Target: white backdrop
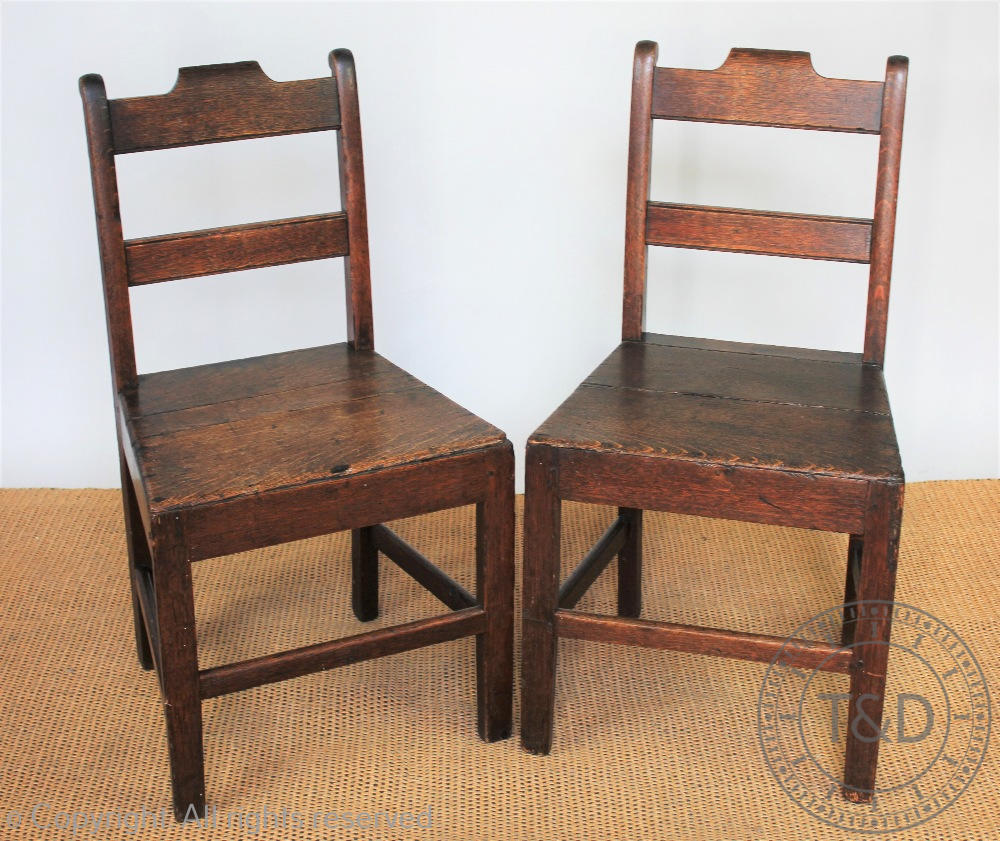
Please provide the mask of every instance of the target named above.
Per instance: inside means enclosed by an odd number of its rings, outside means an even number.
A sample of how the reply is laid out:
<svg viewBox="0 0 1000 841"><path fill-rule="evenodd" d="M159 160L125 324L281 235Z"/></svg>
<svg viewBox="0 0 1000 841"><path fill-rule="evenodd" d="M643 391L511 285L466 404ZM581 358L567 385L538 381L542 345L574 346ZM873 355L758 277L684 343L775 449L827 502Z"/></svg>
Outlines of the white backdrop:
<svg viewBox="0 0 1000 841"><path fill-rule="evenodd" d="M349 46L357 61L366 158L377 348L382 354L506 431L521 455L526 437L612 348L619 338L627 126L632 48L641 37L660 41L660 64L708 69L720 65L731 46L808 50L823 75L880 79L888 54L911 57L886 371L908 480L998 476L997 15L995 3L554 4L34 4L3 6L2 477L10 486L116 486L118 475L97 251L77 78L86 71L102 73L112 98L168 91L180 66L254 58L275 80L324 76L329 49ZM866 266L653 248L648 328L662 332L860 351L863 334ZM668 123L655 127L653 199L854 216L871 216L877 139L839 134ZM343 340L342 266L329 261L157 285L133 293L140 372ZM328 211L339 207L333 135L319 134L119 158L126 237Z"/></svg>

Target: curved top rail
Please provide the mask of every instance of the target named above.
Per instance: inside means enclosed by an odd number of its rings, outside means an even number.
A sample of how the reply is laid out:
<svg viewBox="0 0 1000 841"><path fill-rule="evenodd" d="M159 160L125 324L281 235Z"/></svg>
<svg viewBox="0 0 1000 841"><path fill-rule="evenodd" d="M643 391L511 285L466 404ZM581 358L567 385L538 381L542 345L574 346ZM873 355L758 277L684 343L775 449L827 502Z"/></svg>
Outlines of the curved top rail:
<svg viewBox="0 0 1000 841"><path fill-rule="evenodd" d="M341 126L336 88L331 77L279 82L268 77L256 61L238 62L180 68L174 88L166 94L109 101L114 149L116 154L287 134L336 129Z"/></svg>
<svg viewBox="0 0 1000 841"><path fill-rule="evenodd" d="M883 82L826 78L815 71L809 53L787 51L734 48L720 67L714 70L656 68L652 112L654 118L756 125L879 134L880 126Z"/></svg>

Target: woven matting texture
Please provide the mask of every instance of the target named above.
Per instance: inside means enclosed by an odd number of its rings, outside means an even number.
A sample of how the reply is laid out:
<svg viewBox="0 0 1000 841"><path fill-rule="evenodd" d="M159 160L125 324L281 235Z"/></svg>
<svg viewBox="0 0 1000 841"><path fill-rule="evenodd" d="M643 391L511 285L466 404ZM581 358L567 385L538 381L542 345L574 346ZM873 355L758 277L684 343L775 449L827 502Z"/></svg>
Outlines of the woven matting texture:
<svg viewBox="0 0 1000 841"><path fill-rule="evenodd" d="M170 797L166 745L155 676L139 671L134 652L119 493L99 490L2 490L0 494L0 746L0 837L71 837L63 812L123 817L121 829L82 827L75 837L128 837L145 808L141 837L515 839L842 839L868 837L824 824L794 803L767 769L758 734L758 699L767 665L709 657L573 641L560 642L554 749L548 758L526 754L515 738L490 745L476 739L474 709L474 642L466 639L227 696L204 703L207 786L213 825L156 825ZM783 635L842 600L846 536L647 512L645 530L644 617ZM194 569L202 667L357 633L362 629L349 610L349 536L343 533L200 563ZM1000 481L918 483L908 486L897 597L940 618L966 641L995 689L1000 673L996 628L1000 609ZM947 811L892 838L965 841L1000 838L1000 764L993 746L969 788ZM470 588L472 584L474 511L466 508L396 523L397 532ZM379 627L440 613L443 607L384 559ZM606 507L564 505L564 575L583 555L612 519ZM935 679L894 650L889 682L935 699ZM583 610L613 613L614 563L578 606ZM417 812L431 828L387 828L392 813ZM901 769L892 739L884 747L880 779ZM363 812L384 814L374 829L357 828ZM823 675L832 692L846 692L846 677ZM315 813L348 815L322 826ZM838 762L843 742L825 748Z"/></svg>

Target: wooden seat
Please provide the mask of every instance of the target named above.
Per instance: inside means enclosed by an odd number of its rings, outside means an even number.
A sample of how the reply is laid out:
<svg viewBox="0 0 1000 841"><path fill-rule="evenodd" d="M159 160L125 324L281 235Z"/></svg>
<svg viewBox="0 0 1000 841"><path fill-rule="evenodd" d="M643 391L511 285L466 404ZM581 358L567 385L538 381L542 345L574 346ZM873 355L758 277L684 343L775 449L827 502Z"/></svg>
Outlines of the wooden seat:
<svg viewBox="0 0 1000 841"><path fill-rule="evenodd" d="M504 434L375 353L351 350L346 343L140 376L135 388L122 392L123 409L151 513L273 491L287 486L415 463L436 456L503 444Z"/></svg>
<svg viewBox="0 0 1000 841"><path fill-rule="evenodd" d="M167 727L175 816L180 820L206 814L201 707L205 699L251 687L474 634L476 638L478 732L488 742L510 735L512 698L513 450L505 435L375 353L362 149L353 57L344 49L330 53L331 78L272 82L255 62L183 68L171 93L108 101L100 76L86 75L80 81L90 155L114 389L136 644L141 666L157 669ZM352 608L361 622L378 616L378 556L382 553L431 592L450 612L400 625L212 668L199 670L191 570L194 561L346 529L352 531ZM128 289L143 284L333 257L345 258L348 342L158 373L136 372ZM326 214L127 240L122 235L115 169L116 155L190 145L306 132L337 131L342 210ZM387 521L466 504L476 505L475 595L382 525Z"/></svg>
<svg viewBox="0 0 1000 841"><path fill-rule="evenodd" d="M850 674L850 710L842 794L851 801L868 801L873 797L892 611L873 611L874 621L856 622L857 602L889 602L893 599L904 478L882 373L907 65L905 57L889 58L885 83L828 79L816 74L806 53L737 49L717 71L656 67L657 45L641 41L636 48L633 76L625 234L625 270L622 343L528 439L526 467L522 695L522 743L531 752L546 753L551 749L558 636L767 661L784 651L784 637L641 619L642 511L646 509L841 532L849 535L841 643L795 639L793 666ZM647 246L652 244L871 264L863 353L821 351L652 334L644 328ZM671 119L880 134L874 218L862 219L673 204L649 200L652 120ZM616 506L619 515L573 572L560 586L560 506L562 499ZM618 616L602 616L573 609L592 583L617 555Z"/></svg>
<svg viewBox="0 0 1000 841"><path fill-rule="evenodd" d="M812 358L792 356L798 349L645 334L645 342L623 342L531 437L534 443L687 461L876 480L901 480L902 472L882 372L861 363L860 354L812 352Z"/></svg>

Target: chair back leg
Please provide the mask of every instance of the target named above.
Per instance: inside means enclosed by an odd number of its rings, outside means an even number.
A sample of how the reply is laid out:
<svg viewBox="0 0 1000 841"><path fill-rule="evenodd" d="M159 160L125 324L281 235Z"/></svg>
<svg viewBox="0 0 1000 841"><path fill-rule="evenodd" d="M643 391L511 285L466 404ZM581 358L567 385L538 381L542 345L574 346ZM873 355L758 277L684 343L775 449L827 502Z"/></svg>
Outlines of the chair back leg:
<svg viewBox="0 0 1000 841"><path fill-rule="evenodd" d="M619 515L627 524L625 543L618 556L618 615L622 617L638 618L641 613L642 549L642 509L618 508Z"/></svg>
<svg viewBox="0 0 1000 841"><path fill-rule="evenodd" d="M861 557L863 549L863 540L861 536L851 534L849 540L847 566L845 579L844 604L841 641L843 646L849 646L853 643L856 615L856 610L853 606L857 599L855 583L860 573Z"/></svg>
<svg viewBox="0 0 1000 841"><path fill-rule="evenodd" d="M137 583L137 570L151 570L151 557L138 503L123 453L119 449L122 495L123 501L133 621L137 658L142 669L148 671L153 668L153 659L150 642L143 618Z"/></svg>
<svg viewBox="0 0 1000 841"><path fill-rule="evenodd" d="M378 553L374 538L373 527L365 527L351 531L352 561L352 608L357 619L363 622L371 621L378 617L379 572Z"/></svg>

